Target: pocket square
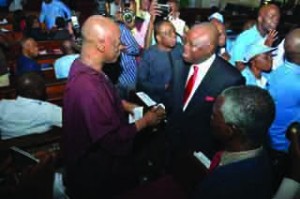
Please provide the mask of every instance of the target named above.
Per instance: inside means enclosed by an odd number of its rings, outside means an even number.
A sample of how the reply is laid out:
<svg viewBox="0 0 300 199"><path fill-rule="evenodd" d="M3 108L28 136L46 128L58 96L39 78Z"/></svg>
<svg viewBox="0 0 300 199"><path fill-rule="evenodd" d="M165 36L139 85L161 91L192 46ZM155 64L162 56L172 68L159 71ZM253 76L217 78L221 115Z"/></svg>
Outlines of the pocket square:
<svg viewBox="0 0 300 199"><path fill-rule="evenodd" d="M214 102L215 100L215 98L211 96L206 96L205 99L205 101L210 102Z"/></svg>

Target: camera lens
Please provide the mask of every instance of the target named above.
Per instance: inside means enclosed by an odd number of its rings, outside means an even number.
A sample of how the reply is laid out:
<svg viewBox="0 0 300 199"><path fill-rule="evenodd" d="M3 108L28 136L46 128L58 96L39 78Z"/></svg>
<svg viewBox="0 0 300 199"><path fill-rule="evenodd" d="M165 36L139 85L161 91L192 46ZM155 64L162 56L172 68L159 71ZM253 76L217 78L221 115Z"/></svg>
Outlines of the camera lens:
<svg viewBox="0 0 300 199"><path fill-rule="evenodd" d="M135 16L133 12L131 10L127 9L125 9L123 13L123 16L122 17L124 22L129 23L130 23L134 20Z"/></svg>

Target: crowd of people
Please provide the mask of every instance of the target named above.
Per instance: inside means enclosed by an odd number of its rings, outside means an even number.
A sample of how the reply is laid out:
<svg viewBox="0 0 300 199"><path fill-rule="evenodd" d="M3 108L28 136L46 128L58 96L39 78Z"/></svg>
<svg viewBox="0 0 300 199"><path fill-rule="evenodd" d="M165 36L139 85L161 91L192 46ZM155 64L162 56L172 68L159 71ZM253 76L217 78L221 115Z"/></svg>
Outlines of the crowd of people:
<svg viewBox="0 0 300 199"><path fill-rule="evenodd" d="M188 156L201 152L210 160L205 177L193 183L186 193L186 198L285 198L290 199L299 197L300 184L300 151L297 134L299 130L288 128L293 122L300 122L300 83L300 29L296 28L287 33L283 40L279 41L277 28L280 22L280 9L274 4L264 5L259 9L256 22L239 34L229 50L228 45L227 32L223 16L219 13L213 13L207 20L189 27L180 16L179 3L175 0L169 0L165 3L170 10L166 17L162 6L155 0L136 0L105 2L97 1L96 14L87 18L81 27L81 36L80 52L74 49L74 33L71 22L71 12L67 5L58 0L43 0L39 18L32 16L24 29L27 37L21 41L22 54L17 61L17 100L0 100L0 131L1 139L7 139L24 134L47 131L52 126L63 127L62 143L64 163L66 194L71 198L109 198L120 197L140 184L140 174L136 170L135 144L138 137L151 131L162 134L159 138L163 144L155 146L163 155L163 163L160 169L162 175L176 175L176 165ZM37 41L46 33L39 25L44 22L48 31L44 38L62 39L64 56L55 61L54 67L57 78L67 78L62 108L44 101L45 88L40 66L34 60L38 53ZM143 115L133 123L128 123L128 115L134 115L138 105L133 96L135 92L144 92L157 103L145 110ZM119 71L116 81L112 83L111 74L105 72L107 67L117 67ZM36 109L36 117L31 117L29 109ZM287 131L291 132L290 141L286 136ZM291 161L287 161L290 151Z"/></svg>

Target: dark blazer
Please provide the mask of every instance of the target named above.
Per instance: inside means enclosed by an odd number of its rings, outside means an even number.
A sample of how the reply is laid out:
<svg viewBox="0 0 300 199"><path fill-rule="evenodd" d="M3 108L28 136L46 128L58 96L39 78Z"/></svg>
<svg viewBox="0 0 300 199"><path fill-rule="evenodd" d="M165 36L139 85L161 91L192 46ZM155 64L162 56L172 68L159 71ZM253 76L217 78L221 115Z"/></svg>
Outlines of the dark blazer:
<svg viewBox="0 0 300 199"><path fill-rule="evenodd" d="M201 199L199 198L211 199L268 199L272 198L272 169L269 158L266 152L262 152L259 156L247 159L226 165L218 167L214 170L202 181L197 185L195 190L192 195L191 199Z"/></svg>
<svg viewBox="0 0 300 199"><path fill-rule="evenodd" d="M170 89L170 98L167 105L168 117L167 133L168 133L170 139L171 147L174 147L181 151L201 151L209 157L212 157L216 150L215 141L214 141L210 132L210 120L213 104L217 96L225 89L231 86L240 85L245 85L245 80L237 69L221 58L216 55L216 58L199 86L195 92L184 112L183 109L183 98L186 80L188 75L190 65L186 65L182 60L176 60L174 64L173 73L173 78Z"/></svg>

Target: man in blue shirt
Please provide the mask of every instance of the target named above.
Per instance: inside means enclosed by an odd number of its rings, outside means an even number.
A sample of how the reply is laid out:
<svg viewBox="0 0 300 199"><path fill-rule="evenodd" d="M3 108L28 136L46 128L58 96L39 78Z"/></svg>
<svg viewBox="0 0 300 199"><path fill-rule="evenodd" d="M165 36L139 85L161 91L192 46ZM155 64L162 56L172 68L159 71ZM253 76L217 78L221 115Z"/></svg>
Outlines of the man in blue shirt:
<svg viewBox="0 0 300 199"><path fill-rule="evenodd" d="M17 75L21 75L28 72L41 72L41 68L39 64L33 59L38 56L38 46L35 40L31 38L26 38L21 42L22 50L22 55L18 58L17 63L17 69L16 73Z"/></svg>
<svg viewBox="0 0 300 199"><path fill-rule="evenodd" d="M287 152L289 144L289 142L286 138L285 133L287 128L291 123L296 121L300 122L300 29L295 29L286 36L285 43L285 53L286 59L283 65L273 72L270 78L269 85L269 91L273 98L275 102L276 108L276 116L274 121L269 131L270 144L273 150Z"/></svg>
<svg viewBox="0 0 300 199"><path fill-rule="evenodd" d="M54 66L55 75L57 79L68 78L70 69L72 64L76 58L77 59L79 56L79 55L75 50L73 47L73 42L72 44L71 40L67 40L63 42L62 46L62 50L65 55L61 57L55 61Z"/></svg>
<svg viewBox="0 0 300 199"><path fill-rule="evenodd" d="M152 98L157 102L165 102L165 98L167 94L167 91L171 81L173 64L176 60L181 59L182 55L182 45L176 43L176 34L175 29L171 22L167 21L160 21L155 26L155 32L157 44L152 46L145 51L142 57L138 70L138 74L137 89L145 92Z"/></svg>
<svg viewBox="0 0 300 199"><path fill-rule="evenodd" d="M118 82L117 87L119 91L120 96L124 99L128 99L128 95L130 91L135 89L136 82L137 64L136 58L139 54L140 52L140 48L131 31L134 28L135 22L134 20L130 21L127 21L122 17L119 27L121 32L121 42L122 46L121 50L120 59L121 73L118 79ZM133 10L135 6L135 1L131 0L130 3L129 9ZM124 9L124 6L122 6L122 9Z"/></svg>
<svg viewBox="0 0 300 199"><path fill-rule="evenodd" d="M277 28L280 18L280 11L277 6L273 4L263 6L259 11L259 14L257 20L257 24L250 29L243 32L238 36L233 47L230 60L231 64L235 65L239 70L244 70L245 66L242 61L243 61L243 56L247 50L248 46L255 43L263 43L270 47L276 39L277 35L276 27Z"/></svg>
<svg viewBox="0 0 300 199"><path fill-rule="evenodd" d="M39 19L41 23L45 23L48 30L49 30L55 26L55 23L56 17L63 17L66 21L71 20L71 12L69 8L62 2L58 0L44 0L41 7L41 12L40 17ZM71 23L67 24L70 25L70 24Z"/></svg>
<svg viewBox="0 0 300 199"><path fill-rule="evenodd" d="M272 62L271 51L275 50L275 48L272 48L262 44L253 44L248 47L248 51L246 52L244 60L247 66L241 73L245 78L246 80L246 85L252 85L257 86L261 88L266 89L268 84L269 74L271 70L272 66Z"/></svg>

